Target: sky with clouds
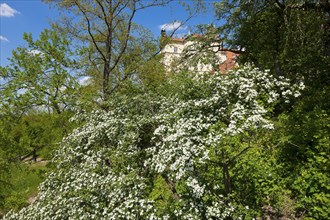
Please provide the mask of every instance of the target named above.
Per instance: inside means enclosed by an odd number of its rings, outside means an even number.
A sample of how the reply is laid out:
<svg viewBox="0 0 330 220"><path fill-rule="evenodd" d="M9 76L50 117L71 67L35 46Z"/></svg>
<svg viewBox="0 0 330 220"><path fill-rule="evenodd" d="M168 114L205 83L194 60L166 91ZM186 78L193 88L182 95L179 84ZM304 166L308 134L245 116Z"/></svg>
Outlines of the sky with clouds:
<svg viewBox="0 0 330 220"><path fill-rule="evenodd" d="M24 32L32 33L34 39L38 37L42 30L50 27L50 21L54 21L58 18L59 14L54 8L50 8L49 5L42 3L41 0L0 0L0 65L3 66L10 64L7 59L11 56L11 51L20 46L26 45L22 38ZM187 13L178 3L175 2L168 7L150 8L139 12L135 18L135 22L141 24L147 28L153 33L155 37L158 37L162 28L169 31L177 30L177 34L186 34L190 31L188 26L201 23L207 24L213 21L213 16L209 13L200 15L191 19L188 23L182 24L181 21L185 21L188 16Z"/></svg>

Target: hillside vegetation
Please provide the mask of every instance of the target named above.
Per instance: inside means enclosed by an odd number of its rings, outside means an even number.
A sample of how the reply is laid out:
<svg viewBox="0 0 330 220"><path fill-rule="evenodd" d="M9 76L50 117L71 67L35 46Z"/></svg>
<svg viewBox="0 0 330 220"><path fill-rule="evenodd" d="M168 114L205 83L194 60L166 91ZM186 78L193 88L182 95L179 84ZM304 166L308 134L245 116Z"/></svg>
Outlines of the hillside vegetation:
<svg viewBox="0 0 330 220"><path fill-rule="evenodd" d="M144 28L132 22L136 12L148 7L165 6L169 2L160 0L148 1L61 1L45 0L60 10L66 10L69 19L56 21L51 30L44 30L37 40L29 34L23 35L28 45L14 50L10 65L0 68L2 102L0 108L0 207L5 219L223 219L330 219L330 207L330 114L329 86L330 82L330 5L327 0L314 3L307 1L223 1L212 4L217 18L223 25L200 25L194 30L203 37L197 39L196 56L185 57L185 62L192 66L201 62L212 61L210 49L218 40L224 46L218 50L234 50L241 55L237 56L238 67L224 74L217 70L203 74L183 68L167 73L160 61L159 44ZM28 157L41 157L49 161L46 175L38 165L27 165L20 159ZM202 10L200 3L186 8L192 13ZM16 182L18 176L27 180L26 189ZM25 199L31 196L35 197L29 206ZM39 54L31 54L31 50L39 50ZM41 171L23 173L32 169ZM79 83L83 77L86 83Z"/></svg>

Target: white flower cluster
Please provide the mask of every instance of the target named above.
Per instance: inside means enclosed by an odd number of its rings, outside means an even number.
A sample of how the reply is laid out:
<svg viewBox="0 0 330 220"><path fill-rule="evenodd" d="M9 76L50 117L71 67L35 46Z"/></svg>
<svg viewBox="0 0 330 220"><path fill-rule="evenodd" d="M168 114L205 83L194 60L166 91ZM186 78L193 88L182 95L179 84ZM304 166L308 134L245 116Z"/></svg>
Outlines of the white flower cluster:
<svg viewBox="0 0 330 220"><path fill-rule="evenodd" d="M275 102L282 93L283 98L288 100L290 98L289 94L293 95L299 93L299 87L290 85L286 79L279 80L275 79L269 72L265 72L248 67L234 71L225 76L221 75L212 76L212 77L200 74L195 76L196 82L201 84L200 87L205 89L208 94L198 99L180 100L174 97L172 100L168 100L165 104L171 103L172 108L168 110L165 110L155 117L159 125L154 133L154 137L157 141L154 148L148 149L152 157L146 164L151 165L158 172L163 172L167 169L174 171L173 175L178 179L190 173L192 163L202 158L207 159L208 146L215 145L221 141L223 137L236 135L252 129L273 129L273 124L267 118L267 114L266 107ZM210 128L218 124L224 124L216 130Z"/></svg>
<svg viewBox="0 0 330 220"><path fill-rule="evenodd" d="M193 198L209 197L213 196L212 191L207 189L215 187L202 185L198 179L192 177L196 176L195 168L200 164L209 162L209 148L220 146L221 141L226 138L241 134L248 131L262 129L273 129L273 125L267 118L267 109L280 98L288 100L292 97L299 96L300 86L292 85L287 80L282 78L278 79L274 78L268 71L264 72L257 69L246 67L235 71L225 76L221 75L210 76L199 74L195 75L196 84L200 84L199 88L206 94L194 99L181 100L174 97L163 104L167 106L171 103L172 108L166 108L156 116L158 126L154 133L155 147L148 149L151 158L145 162L146 166L152 167L156 172L169 174L173 181L185 181L188 189ZM191 215L201 217L200 208L202 205L207 210L208 216L216 216L221 219L230 214L231 207L224 211L223 207L211 206L201 201L196 205L196 199L193 199L195 206L190 205L186 213L190 213L187 219L194 219ZM180 218L185 218L183 214Z"/></svg>
<svg viewBox="0 0 330 220"><path fill-rule="evenodd" d="M232 206L224 203L221 195L215 194L217 186L202 182L196 174L196 167L209 161L209 147L215 147L226 137L231 137L253 129L270 129L274 126L267 119L267 108L281 97L286 99L299 95L299 86L291 86L286 79L276 79L266 72L246 67L226 75L195 75L193 79L197 95L191 98L175 95L170 97L148 96L125 97L115 101L109 112L97 111L87 114L80 114L75 117L85 122L83 126L73 131L71 135L63 140L62 146L54 159L57 164L57 168L40 187L40 192L35 202L18 213L9 213L4 219L168 219L174 216L179 219L199 219L204 218L225 219L235 210ZM148 194L152 188L150 176L154 173L165 175L172 181L172 188L177 183L185 183L186 189L175 191L178 195L178 205L173 212L159 215L155 203Z"/></svg>
<svg viewBox="0 0 330 220"><path fill-rule="evenodd" d="M234 207L229 204L229 206L228 207L224 205L225 204L221 201L215 201L211 203L213 204L207 207L207 212L206 212L208 219L225 219L230 216L230 214L234 212L235 211Z"/></svg>
<svg viewBox="0 0 330 220"><path fill-rule="evenodd" d="M186 182L187 186L191 188L193 190L191 190L193 194L193 197L197 198L201 198L203 196L205 188L205 186L200 186L198 182L195 178L191 177L189 177Z"/></svg>
<svg viewBox="0 0 330 220"><path fill-rule="evenodd" d="M33 204L17 213L13 213L5 219L68 219L72 218L87 219L137 219L137 217L146 217L153 209L152 201L143 198L144 184L137 178L125 175L120 176L109 173L105 175L101 175L87 167L72 168L66 172L53 173L40 187L41 192Z"/></svg>

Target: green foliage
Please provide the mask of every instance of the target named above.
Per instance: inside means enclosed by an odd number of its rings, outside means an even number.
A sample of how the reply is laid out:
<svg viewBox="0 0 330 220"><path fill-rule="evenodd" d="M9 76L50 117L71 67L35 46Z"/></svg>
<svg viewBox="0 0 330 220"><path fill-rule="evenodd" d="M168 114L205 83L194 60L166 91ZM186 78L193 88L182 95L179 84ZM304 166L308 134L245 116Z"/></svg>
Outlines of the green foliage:
<svg viewBox="0 0 330 220"><path fill-rule="evenodd" d="M9 169L10 175L7 180L8 185L7 190L4 194L3 201L0 205L0 212L5 213L12 209L18 211L25 206L29 205L28 201L29 197L31 199L36 196L38 190L37 188L44 179L45 173L47 169L44 164L32 164L30 165L22 163L23 164L14 164L10 165ZM4 185L1 184L1 186L6 186Z"/></svg>
<svg viewBox="0 0 330 220"><path fill-rule="evenodd" d="M141 71L146 70L142 66L147 63L155 57L158 51L158 45L155 40L151 37L150 32L134 22L134 18L139 11L150 7L167 5L169 1L163 0L141 1L138 2L125 0L111 1L100 1L96 0L84 1L75 1L67 0L61 1L45 0L43 1L50 4L61 10L66 10L65 15L58 22L53 25L56 29L75 40L76 46L80 52L80 66L84 74L92 77L99 94L103 100L108 100L111 94L120 87L127 80L134 80L148 77ZM151 62L156 68L162 66L157 62Z"/></svg>
<svg viewBox="0 0 330 220"><path fill-rule="evenodd" d="M244 67L228 75L205 75L184 73L168 78L160 87L148 90L143 84L128 84L129 89L116 92L107 106L107 111L99 110L88 113L80 112L73 118L84 123L64 139L54 159L57 163L56 168L40 187L40 193L35 203L18 213L9 213L8 218L16 219L25 218L73 218L78 217L82 219L98 218L111 219L207 219L245 218L261 216L261 207L264 203L264 197L271 196L272 204L278 200L275 196L277 183L267 173L273 162L261 146L267 141L257 140L273 127L268 119L265 108L277 100L277 88L286 99L289 90L291 95L298 93L297 86L288 84L286 80L277 80L268 73L249 67ZM241 184L245 179L246 185ZM259 99L268 100L264 102Z"/></svg>
<svg viewBox="0 0 330 220"><path fill-rule="evenodd" d="M37 151L43 149L44 149L43 153L54 151L58 142L70 131L71 131L74 125L68 122L68 119L71 117L69 112L65 112L60 116L56 114L50 114L43 112L31 112L28 114L24 115L20 118L12 118L8 121L4 121L3 133L5 137L0 144L2 149L8 149L9 153L8 152L7 158L12 160L19 159L35 150ZM50 155L43 154L44 158L49 158ZM10 123L10 126L7 125Z"/></svg>
<svg viewBox="0 0 330 220"><path fill-rule="evenodd" d="M38 39L34 40L31 34L24 33L23 38L27 42L27 47L19 47L12 52L12 58L9 59L10 63L7 67L0 67L0 94L2 98L0 108L0 168L1 174L0 179L1 185L0 195L7 204L2 204L6 209L12 206L17 208L26 203L26 198L15 190L8 194L10 183L8 176L12 172L11 163L32 157L35 160L38 155L45 159L50 159L52 153L57 146L57 143L73 128L68 120L71 116L72 109L78 105L77 99L79 88L77 81L75 69L75 62L71 59L72 53L70 49L70 43L64 35L59 35L57 31L45 29L40 35ZM37 152L42 149L41 155ZM36 177L32 175L31 180ZM38 183L41 181L36 179Z"/></svg>
<svg viewBox="0 0 330 220"><path fill-rule="evenodd" d="M219 19L225 19L225 24L219 28L220 34L229 48L244 49L244 51L239 57L240 63L253 63L260 68L265 69L269 69L278 76L285 76L295 81L300 79L303 75L306 86L326 86L329 82L329 76L328 71L330 63L329 56L329 4L324 1L319 2L287 0L289 1L250 1L246 0L240 1L235 0L233 1L226 0L218 3L214 3L214 7Z"/></svg>
<svg viewBox="0 0 330 220"><path fill-rule="evenodd" d="M282 142L278 157L278 162L282 164L283 168L281 175L285 179L286 187L292 191L291 195L296 202L296 209L298 213L303 214L309 219L326 219L330 215L329 210L329 201L330 197L329 190L330 174L329 176L330 161L329 157L330 153L329 126L330 122L329 111L329 103L325 102L327 95L318 93L317 96L313 93L296 104L293 112L284 116L281 121L283 128L280 130L282 138Z"/></svg>
<svg viewBox="0 0 330 220"><path fill-rule="evenodd" d="M27 161L32 160L34 156L38 157L38 160L43 159L43 160L52 159L54 150L58 148L58 143L67 132L71 131L73 124L69 124L67 120L70 114L64 113L59 118L57 114L50 115L46 113L31 112L18 119L10 117L4 117L0 124L0 180L0 193L1 201L0 208L3 213L12 209L18 210L27 204L28 195L37 194L37 186L43 179L37 174L45 168L36 165L26 166L21 160L21 158ZM32 152L35 151L35 155Z"/></svg>
<svg viewBox="0 0 330 220"><path fill-rule="evenodd" d="M153 181L152 190L149 195L149 198L154 201L155 201L155 207L157 207L157 215L160 216L166 215L166 213L170 213L174 211L175 209L175 205L178 205L176 200L173 195L173 193L162 176L160 175L156 175Z"/></svg>
<svg viewBox="0 0 330 220"><path fill-rule="evenodd" d="M296 219L329 219L330 201L329 90L329 4L322 1L318 4L306 1L224 1L213 3L218 16L227 20L222 27L205 26L200 29L204 35L195 39L199 44L193 46L195 53L186 55L192 58L187 64L186 72L166 75L160 62L161 56L155 56L158 46L147 31L132 22L138 6L164 5L166 1L141 2L117 1L117 8L105 1L45 1L67 10L78 19L68 20L53 26L77 40L80 64L71 59L70 43L65 36L46 29L35 42L29 34L23 35L29 46L14 51L11 65L0 69L1 77L4 81L0 89L3 98L0 125L0 207L5 211L12 208L16 211L26 205L26 198L35 192L42 178L24 165L14 168L8 163L11 159L41 148L38 154L45 158L51 158L58 141L68 134L55 154L56 168L41 186L36 203L22 210L21 214L10 213L7 217L32 219L49 217L63 219L74 217L84 219L226 219L279 218ZM252 63L265 71L242 67L227 75L201 75L190 73L190 67L201 64L219 66L215 56L195 52L214 46L220 39L225 41L220 46L241 50L240 63ZM293 86L283 76L300 83L305 80L307 87L301 99L297 100L303 85ZM68 121L77 106L83 111L76 112L75 118L81 126L72 131L75 124ZM91 77L86 85L78 86L78 69L81 75ZM108 102L99 103L99 95ZM275 123L275 132L270 131Z"/></svg>
<svg viewBox="0 0 330 220"><path fill-rule="evenodd" d="M329 16L330 8L327 1L253 1L227 1L214 3L214 7L219 19L225 19L225 23L217 29L219 34L228 48L241 49L242 53L239 57L239 63L252 63L262 69L269 69L274 76L278 77L285 76L296 82L303 79L306 86L301 98L294 105L280 104L273 106L275 111L270 115L277 123L276 131L265 143L269 148L269 153L250 159L256 167L255 171L249 170L244 178L251 181L248 185L259 184L258 188L268 197L266 202L269 208L275 208L276 215L289 218L328 219L330 215L329 200L329 143L329 78L330 56ZM257 170L263 170L270 174L272 178L261 175ZM254 154L259 155L262 150ZM239 183L245 180L239 179ZM259 195L260 199L264 196Z"/></svg>
<svg viewBox="0 0 330 220"><path fill-rule="evenodd" d="M15 167L17 162L22 164L21 159L27 161L34 157L38 157L38 160L43 159L52 159L53 153L58 147L58 143L75 125L67 121L71 116L71 112L64 112L59 115L55 113L51 113L31 111L27 114L25 114L18 118L3 113L0 123L0 202L0 209L5 212L11 209L18 210L27 204L27 195L37 191L36 187L42 180L39 176L35 174L23 164ZM23 188L32 186L30 189Z"/></svg>
<svg viewBox="0 0 330 220"><path fill-rule="evenodd" d="M37 109L42 111L55 112L60 115L66 109L72 109L76 104L78 85L74 70L74 61L69 58L73 55L70 51L70 43L63 34L60 36L56 31L47 29L42 32L37 40L33 40L31 34L24 33L23 38L27 43L27 47L20 47L13 51L9 66L0 68L0 78L2 81L0 93L3 98L1 105L2 111L6 111L10 114L17 116L22 115L28 111Z"/></svg>

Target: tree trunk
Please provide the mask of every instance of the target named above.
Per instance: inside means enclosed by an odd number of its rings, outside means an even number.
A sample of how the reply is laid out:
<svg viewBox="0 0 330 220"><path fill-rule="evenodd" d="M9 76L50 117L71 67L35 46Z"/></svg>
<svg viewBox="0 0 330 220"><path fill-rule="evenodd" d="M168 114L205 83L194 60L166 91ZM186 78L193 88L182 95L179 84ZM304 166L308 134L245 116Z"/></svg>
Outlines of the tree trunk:
<svg viewBox="0 0 330 220"><path fill-rule="evenodd" d="M223 178L225 190L225 195L227 198L229 202L230 197L229 199L229 197L232 191L232 187L230 179L229 168L229 166L227 162L226 163L225 152L226 151L222 150L222 157Z"/></svg>
<svg viewBox="0 0 330 220"><path fill-rule="evenodd" d="M180 200L180 196L177 192L176 187L175 189L175 184L165 175L167 174L163 174L162 176L164 179L166 183L172 192L173 194L173 196L176 201Z"/></svg>
<svg viewBox="0 0 330 220"><path fill-rule="evenodd" d="M37 160L37 156L36 149L37 148L33 149L32 154L32 161L36 162Z"/></svg>

